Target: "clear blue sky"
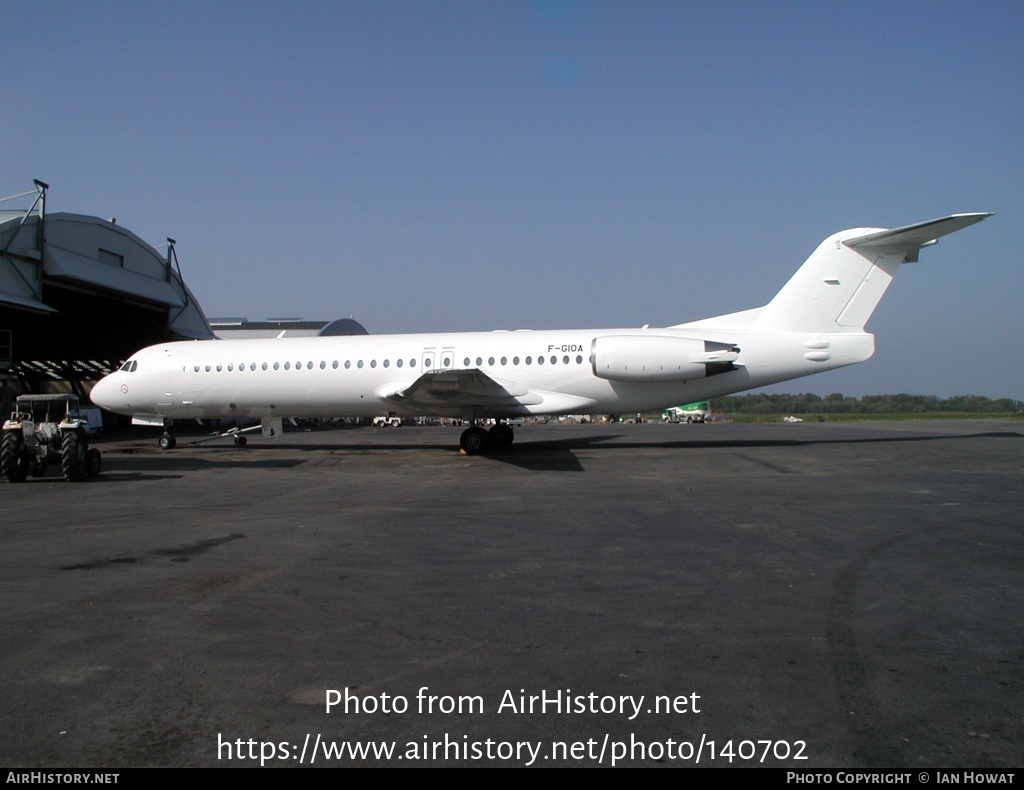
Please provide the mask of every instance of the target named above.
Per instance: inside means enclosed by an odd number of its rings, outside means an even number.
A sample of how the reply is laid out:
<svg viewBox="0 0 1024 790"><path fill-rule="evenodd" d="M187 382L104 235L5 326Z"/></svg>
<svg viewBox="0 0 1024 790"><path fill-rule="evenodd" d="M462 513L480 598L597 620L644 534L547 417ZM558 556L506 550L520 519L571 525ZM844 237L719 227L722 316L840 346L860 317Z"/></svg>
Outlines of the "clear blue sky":
<svg viewBox="0 0 1024 790"><path fill-rule="evenodd" d="M1 196L26 190L34 177L50 183L49 210L113 217L154 245L173 235L186 279L209 316L356 318L372 332L666 325L766 303L824 236L851 226L891 227L964 211L995 211L999 215L941 241L901 272L868 327L878 335L876 358L853 368L789 383L779 390L860 395L893 392L1024 397L1021 238L1024 203L1024 39L1020 2L415 2L14 3L4 9Z"/></svg>

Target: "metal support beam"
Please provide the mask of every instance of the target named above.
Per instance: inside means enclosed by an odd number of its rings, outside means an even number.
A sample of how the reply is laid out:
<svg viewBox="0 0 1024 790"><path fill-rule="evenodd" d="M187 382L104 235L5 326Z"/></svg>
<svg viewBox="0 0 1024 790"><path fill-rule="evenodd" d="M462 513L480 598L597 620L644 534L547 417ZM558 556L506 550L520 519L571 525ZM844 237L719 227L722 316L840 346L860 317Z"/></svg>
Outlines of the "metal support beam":
<svg viewBox="0 0 1024 790"><path fill-rule="evenodd" d="M17 227L0 251L0 259L7 259L12 271L25 283L35 300L42 300L42 268L45 240L45 209L46 195L49 185L39 180L34 180L35 190L0 199L0 203L32 195L36 196L28 210L0 210L0 218L5 214L20 215L20 220ZM33 216L38 217L34 245L16 250L12 249L16 241L21 237L23 228ZM18 264L32 263L32 281L27 280Z"/></svg>

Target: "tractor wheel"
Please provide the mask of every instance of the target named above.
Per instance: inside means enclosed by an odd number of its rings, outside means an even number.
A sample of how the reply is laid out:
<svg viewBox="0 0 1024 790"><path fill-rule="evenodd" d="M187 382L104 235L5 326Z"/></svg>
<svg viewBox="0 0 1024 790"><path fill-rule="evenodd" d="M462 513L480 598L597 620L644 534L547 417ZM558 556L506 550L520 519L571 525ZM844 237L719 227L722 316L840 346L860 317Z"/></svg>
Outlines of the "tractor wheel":
<svg viewBox="0 0 1024 790"><path fill-rule="evenodd" d="M71 482L76 482L84 480L86 476L86 449L77 433L69 432L64 435L61 446L61 457L62 469L65 479Z"/></svg>
<svg viewBox="0 0 1024 790"><path fill-rule="evenodd" d="M26 478L29 470L29 466L23 452L23 439L16 431L10 431L4 435L0 447L0 467L4 476L11 482L23 482Z"/></svg>
<svg viewBox="0 0 1024 790"><path fill-rule="evenodd" d="M89 448L86 453L85 459L86 475L90 478L94 478L98 476L101 469L102 459L100 451L94 448Z"/></svg>

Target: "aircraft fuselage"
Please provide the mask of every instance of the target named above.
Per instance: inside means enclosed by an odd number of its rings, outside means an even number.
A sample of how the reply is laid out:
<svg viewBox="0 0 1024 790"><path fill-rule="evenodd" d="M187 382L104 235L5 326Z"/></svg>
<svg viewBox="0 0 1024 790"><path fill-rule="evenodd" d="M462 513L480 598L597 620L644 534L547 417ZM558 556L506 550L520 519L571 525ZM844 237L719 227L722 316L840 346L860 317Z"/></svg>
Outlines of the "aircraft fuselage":
<svg viewBox="0 0 1024 790"><path fill-rule="evenodd" d="M362 417L392 411L402 416L503 417L573 413L623 413L652 410L696 399L705 399L859 362L873 352L873 336L866 333L836 333L827 339L820 333L789 332L753 333L743 330L629 329L510 331L254 340L185 341L152 346L135 353L126 365L94 387L92 398L109 409L128 414L156 414L169 418ZM733 344L739 349L732 369L708 376L699 365L668 380L658 380L659 371L637 370L635 380L611 380L600 376L594 352L604 338L663 338L673 341L707 341ZM485 390L475 404L471 395L453 390L452 400L446 404L442 389L434 393L429 405L408 404L393 398L426 373L475 370L504 386L511 397L497 403ZM642 357L634 364L644 368Z"/></svg>

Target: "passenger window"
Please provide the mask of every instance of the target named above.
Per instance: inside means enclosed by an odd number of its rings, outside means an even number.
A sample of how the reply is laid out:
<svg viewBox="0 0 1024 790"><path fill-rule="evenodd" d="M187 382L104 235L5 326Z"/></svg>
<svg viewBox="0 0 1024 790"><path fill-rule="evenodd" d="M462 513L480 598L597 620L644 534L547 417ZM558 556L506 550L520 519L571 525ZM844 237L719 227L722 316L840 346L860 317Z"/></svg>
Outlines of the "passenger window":
<svg viewBox="0 0 1024 790"><path fill-rule="evenodd" d="M388 359L385 359L383 362L383 366L384 368L388 368L390 363Z"/></svg>
<svg viewBox="0 0 1024 790"><path fill-rule="evenodd" d="M216 366L216 370L217 372L221 372L222 370L222 364L217 364Z"/></svg>
<svg viewBox="0 0 1024 790"><path fill-rule="evenodd" d="M503 356L504 357L501 357L500 363L502 366L506 366L507 362L507 358Z"/></svg>
<svg viewBox="0 0 1024 790"><path fill-rule="evenodd" d="M284 364L284 370L290 370L290 362L287 362L287 360Z"/></svg>
<svg viewBox="0 0 1024 790"><path fill-rule="evenodd" d="M411 359L409 364L411 368L416 366L416 362L415 358Z"/></svg>
<svg viewBox="0 0 1024 790"><path fill-rule="evenodd" d="M396 362L397 367L401 368L403 365L403 359L399 358Z"/></svg>
<svg viewBox="0 0 1024 790"><path fill-rule="evenodd" d="M233 372L233 363L229 363L227 366L227 371L229 372Z"/></svg>
<svg viewBox="0 0 1024 790"><path fill-rule="evenodd" d="M377 363L378 362L374 359L370 361L370 367L372 368L376 368Z"/></svg>
<svg viewBox="0 0 1024 790"><path fill-rule="evenodd" d="M582 356L580 355L579 354L576 358L577 365L578 364L582 364L583 360Z"/></svg>
<svg viewBox="0 0 1024 790"><path fill-rule="evenodd" d="M336 360L335 359L332 363L332 369L338 369L340 363Z"/></svg>
<svg viewBox="0 0 1024 790"><path fill-rule="evenodd" d="M532 357L528 356L524 360L526 365L531 365L532 363Z"/></svg>
<svg viewBox="0 0 1024 790"><path fill-rule="evenodd" d="M483 361L481 357L477 357L476 360L476 366L479 367L482 365ZM468 365L468 360L467 363Z"/></svg>
<svg viewBox="0 0 1024 790"><path fill-rule="evenodd" d="M195 365L194 368L194 372L198 373L200 370L201 369L199 365Z"/></svg>
<svg viewBox="0 0 1024 790"><path fill-rule="evenodd" d="M488 365L490 366L494 366L495 362L494 358L489 356L488 361Z"/></svg>
<svg viewBox="0 0 1024 790"><path fill-rule="evenodd" d="M538 356L537 360L537 364L541 365L544 364L544 357L542 356Z"/></svg>
<svg viewBox="0 0 1024 790"><path fill-rule="evenodd" d="M557 357L553 355L550 358L550 362L552 365L557 364Z"/></svg>
<svg viewBox="0 0 1024 790"><path fill-rule="evenodd" d="M520 361L518 356L514 356L512 361L514 366L518 366L518 365Z"/></svg>
<svg viewBox="0 0 1024 790"><path fill-rule="evenodd" d="M357 363L357 368L362 369L363 367L363 361L361 360L360 359Z"/></svg>
<svg viewBox="0 0 1024 790"><path fill-rule="evenodd" d="M563 359L563 363L567 365L570 363L570 359L568 355L565 355Z"/></svg>
<svg viewBox="0 0 1024 790"><path fill-rule="evenodd" d="M471 363L471 362L470 358L466 357L464 360L464 367L469 367Z"/></svg>
<svg viewBox="0 0 1024 790"><path fill-rule="evenodd" d="M351 362L348 360L346 360L344 364L345 369L350 369L351 365Z"/></svg>
<svg viewBox="0 0 1024 790"><path fill-rule="evenodd" d="M326 363L325 361L321 361L320 364L320 369L326 369Z"/></svg>

